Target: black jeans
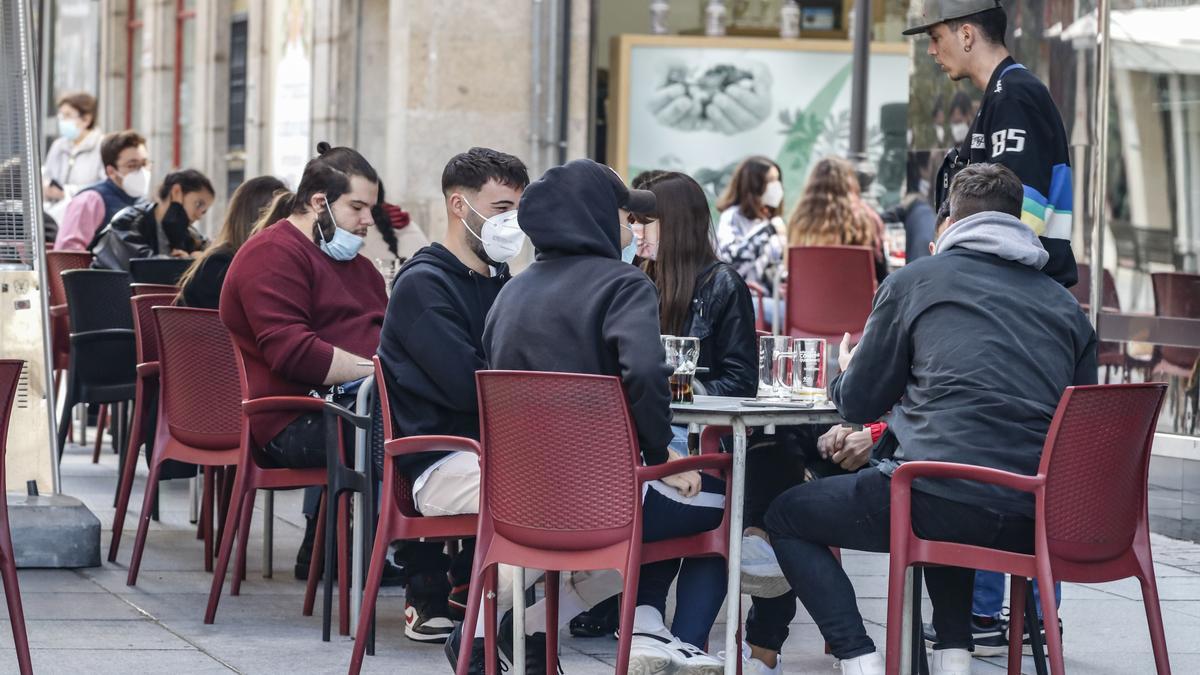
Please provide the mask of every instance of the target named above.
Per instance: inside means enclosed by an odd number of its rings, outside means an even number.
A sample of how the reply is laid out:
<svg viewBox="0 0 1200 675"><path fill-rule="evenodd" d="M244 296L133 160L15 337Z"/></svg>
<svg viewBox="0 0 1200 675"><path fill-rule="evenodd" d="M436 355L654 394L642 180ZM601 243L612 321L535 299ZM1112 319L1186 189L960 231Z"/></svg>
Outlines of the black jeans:
<svg viewBox="0 0 1200 675"><path fill-rule="evenodd" d="M816 440L830 428L825 426L804 425L796 427L780 427L774 437L756 434L750 438L750 448L747 453L747 465L744 522L745 527L765 528L765 518L769 507L780 494L804 482L806 468L820 475L845 473L840 468L821 458L816 447ZM796 599L794 594L787 593L773 598L752 597L750 610L746 620L746 640L750 645L779 652L789 636L789 625L796 615Z"/></svg>
<svg viewBox="0 0 1200 675"><path fill-rule="evenodd" d="M851 475L829 477L793 488L776 499L767 514L766 525L782 568L797 596L815 621L835 658L848 659L875 651L875 645L868 636L856 604L854 586L828 547L836 547L875 552L888 552L890 541L890 478L876 469L868 468ZM912 519L914 531L920 538L964 543L1019 552L1031 552L1033 541L1033 520L1026 517L998 513L977 506L912 491ZM925 577L933 609L933 624L940 641L934 649L972 648L970 621L974 570L950 567L926 567Z"/></svg>

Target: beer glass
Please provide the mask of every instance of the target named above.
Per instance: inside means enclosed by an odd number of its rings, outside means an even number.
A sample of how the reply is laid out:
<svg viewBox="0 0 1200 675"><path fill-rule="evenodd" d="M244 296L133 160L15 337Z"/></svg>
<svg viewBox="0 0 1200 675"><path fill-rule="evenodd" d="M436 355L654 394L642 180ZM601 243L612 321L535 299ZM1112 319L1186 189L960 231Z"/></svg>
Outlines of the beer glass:
<svg viewBox="0 0 1200 675"><path fill-rule="evenodd" d="M779 373L778 365L780 361L777 356L781 354L789 354L792 350L792 338L785 336L764 336L759 339L759 385L757 397L761 399L786 398L790 393L790 386L784 390L780 389L781 374L786 377L786 373Z"/></svg>

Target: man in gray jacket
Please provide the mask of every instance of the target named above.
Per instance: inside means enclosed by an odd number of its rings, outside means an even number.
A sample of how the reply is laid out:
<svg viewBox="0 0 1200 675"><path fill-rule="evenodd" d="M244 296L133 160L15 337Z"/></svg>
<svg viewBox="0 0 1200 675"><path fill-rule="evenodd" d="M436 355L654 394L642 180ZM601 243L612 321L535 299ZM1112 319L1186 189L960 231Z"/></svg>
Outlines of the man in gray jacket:
<svg viewBox="0 0 1200 675"><path fill-rule="evenodd" d="M960 170L951 188L949 226L938 240L934 256L916 261L888 278L879 288L861 343L847 357L843 373L830 384L829 395L847 422L866 423L888 414L889 432L879 443L886 458L856 474L827 478L793 488L775 500L766 518L767 528L784 572L847 674L883 673L882 660L865 630L850 581L827 547L885 552L889 545L890 475L902 461L925 460L971 464L1028 475L1035 474L1051 419L1065 386L1096 383L1095 332L1069 292L1040 271L1049 257L1032 230L1020 220L1023 192L1020 180L1001 164L976 164ZM918 537L1027 552L1032 550L1033 496L969 481L916 481L912 501L912 524ZM969 625L973 570L935 566L926 570L938 641L931 664L933 675L969 674L971 635Z"/></svg>

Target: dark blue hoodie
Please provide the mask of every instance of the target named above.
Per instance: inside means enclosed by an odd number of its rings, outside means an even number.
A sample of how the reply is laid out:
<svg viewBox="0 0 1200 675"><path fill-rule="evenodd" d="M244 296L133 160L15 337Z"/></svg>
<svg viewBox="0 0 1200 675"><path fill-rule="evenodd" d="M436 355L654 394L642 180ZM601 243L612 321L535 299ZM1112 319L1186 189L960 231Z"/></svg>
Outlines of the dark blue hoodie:
<svg viewBox="0 0 1200 675"><path fill-rule="evenodd" d="M663 463L672 435L668 380L671 373L660 344L657 290L645 273L620 259L619 199L609 168L589 160L577 160L551 170L525 190L519 205L518 222L537 250L536 261L505 286L488 316L483 345L491 368L500 369L583 373L621 376L646 464Z"/></svg>
<svg viewBox="0 0 1200 675"><path fill-rule="evenodd" d="M494 277L483 276L470 269L441 244L435 243L415 253L397 273L381 333L379 351L398 436L449 435L479 439L475 371L487 368L481 343L486 314L510 276L506 265L500 267ZM398 465L413 480L446 453L430 453L399 458Z"/></svg>

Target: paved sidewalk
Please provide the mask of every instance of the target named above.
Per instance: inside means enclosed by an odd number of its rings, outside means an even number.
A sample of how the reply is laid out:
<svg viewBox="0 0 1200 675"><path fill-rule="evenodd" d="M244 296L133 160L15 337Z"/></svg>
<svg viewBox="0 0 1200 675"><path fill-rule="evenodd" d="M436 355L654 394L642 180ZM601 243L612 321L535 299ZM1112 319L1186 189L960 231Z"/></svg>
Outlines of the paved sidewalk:
<svg viewBox="0 0 1200 675"><path fill-rule="evenodd" d="M349 638L336 636L328 645L320 640L319 602L315 617L301 617L303 583L292 580L292 562L302 534L299 493L280 493L275 504L275 576L265 580L261 573L261 501L255 514L247 578L240 597L223 596L215 625L207 626L201 621L212 576L203 571L202 546L188 520L186 480L163 483L160 522L152 525L138 585L132 589L124 583L146 471L141 466L118 564L76 571L22 570L20 580L36 672L72 674L131 673L345 673L352 645ZM1062 611L1069 672L1093 675L1155 672L1137 582L1130 580L1100 586L1066 586ZM1154 545L1168 641L1174 673L1200 673L1200 545L1155 536ZM403 598L387 588L380 602L377 656L367 658L364 673L450 673L440 646L416 645L402 637ZM102 544L106 555L116 474L116 457L106 451L99 466L90 464L90 450L71 446L63 463L65 492L84 500L100 519L106 531ZM886 556L845 552L844 563L854 583L872 636L882 645L886 599ZM823 641L801 608L786 647L785 665L788 673L836 673L833 659L823 654ZM611 673L616 643L612 639L564 639L563 666L569 674ZM0 627L0 672L16 672L9 625ZM1003 673L1003 659L975 660L975 674ZM723 624L714 628L712 649L722 649ZM1031 660L1026 659L1025 673L1034 673Z"/></svg>

